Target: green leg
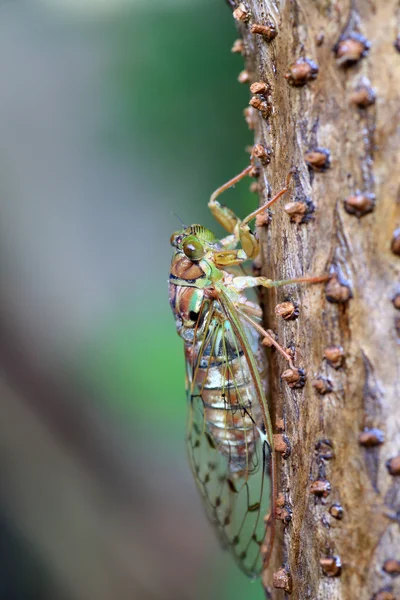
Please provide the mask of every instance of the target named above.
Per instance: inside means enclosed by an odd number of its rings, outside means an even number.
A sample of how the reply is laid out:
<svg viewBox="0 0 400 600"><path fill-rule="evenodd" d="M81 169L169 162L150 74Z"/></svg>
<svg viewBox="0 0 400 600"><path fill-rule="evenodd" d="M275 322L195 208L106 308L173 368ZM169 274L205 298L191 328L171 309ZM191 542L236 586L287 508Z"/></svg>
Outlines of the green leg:
<svg viewBox="0 0 400 600"><path fill-rule="evenodd" d="M247 221L252 219L247 218L246 222L242 222L235 214L232 210L227 207L220 204L216 199L220 194L234 185L250 173L252 166L251 164L238 175L226 183L215 191L210 198L208 205L214 217L220 225L226 229L229 233L234 235L235 247L240 239L243 250L246 254L247 258L255 258L259 252L259 244L254 235L247 224ZM231 264L238 264L235 258ZM224 262L223 265L228 266L229 262Z"/></svg>
<svg viewBox="0 0 400 600"><path fill-rule="evenodd" d="M260 286L267 288L280 287L285 285L301 283L311 283L309 284L325 282L329 281L330 276L314 277L303 277L291 279L273 281L262 276L258 277L248 276L239 276L234 278L231 284L236 291L240 292L248 288Z"/></svg>
<svg viewBox="0 0 400 600"><path fill-rule="evenodd" d="M234 212L227 207L220 204L216 199L221 193L233 186L242 179L249 174L253 167L250 165L235 177L216 190L211 196L208 205L214 217L220 225L226 229L231 234L233 234L236 242L240 241L243 249L249 259L255 258L259 252L259 244L249 227L248 223L256 217L260 213L264 211L277 201L283 194L287 192L291 176L289 172L286 182L285 187L270 200L242 220L237 217ZM236 262L231 264L238 264Z"/></svg>
<svg viewBox="0 0 400 600"><path fill-rule="evenodd" d="M242 221L236 216L234 212L227 207L220 204L216 199L223 192L233 186L250 173L252 166L250 165L239 174L214 191L210 198L208 205L214 217L220 225L226 229L232 235Z"/></svg>
<svg viewBox="0 0 400 600"><path fill-rule="evenodd" d="M243 249L233 249L229 250L223 250L217 251L213 253L213 261L217 267L221 267L237 265L241 264L248 260L248 256Z"/></svg>

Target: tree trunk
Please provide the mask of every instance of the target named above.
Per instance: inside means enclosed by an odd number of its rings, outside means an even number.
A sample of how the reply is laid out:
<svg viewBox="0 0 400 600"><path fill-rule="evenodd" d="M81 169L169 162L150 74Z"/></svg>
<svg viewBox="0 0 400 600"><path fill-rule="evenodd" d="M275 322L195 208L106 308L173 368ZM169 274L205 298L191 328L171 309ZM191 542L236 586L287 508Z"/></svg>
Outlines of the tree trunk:
<svg viewBox="0 0 400 600"><path fill-rule="evenodd" d="M400 262L399 201L400 144L399 119L400 41L395 23L400 11L397 0L313 0L291 1L249 0L244 4L230 2L241 35L246 69L254 93L246 117L254 132L261 169L258 184L262 203L281 188L290 169L295 168L288 198L274 209L270 223L260 228L263 274L274 280L332 273L336 276L326 285L291 285L265 294L265 320L283 346L295 348L295 363L306 371L305 387L291 389L281 374L288 367L278 354L270 352L271 412L277 424L278 441L289 443L290 457L278 459L280 500L278 532L272 560L262 579L274 599L288 594L295 599L389 600L400 597L400 539L400 380L399 373L400 305L399 266ZM293 302L300 312L298 317L289 321L275 314L275 306L285 301ZM241 52L241 42L236 42L234 50Z"/></svg>

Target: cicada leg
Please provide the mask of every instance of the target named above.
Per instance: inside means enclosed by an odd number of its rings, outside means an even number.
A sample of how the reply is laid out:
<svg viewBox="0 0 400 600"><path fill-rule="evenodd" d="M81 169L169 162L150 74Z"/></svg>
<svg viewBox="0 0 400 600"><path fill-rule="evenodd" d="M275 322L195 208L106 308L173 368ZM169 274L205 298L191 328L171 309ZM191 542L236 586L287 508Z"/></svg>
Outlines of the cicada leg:
<svg viewBox="0 0 400 600"><path fill-rule="evenodd" d="M303 277L291 279L274 281L261 276L260 277L246 276L233 277L230 287L233 287L237 292L241 292L246 289L258 286L262 286L267 288L278 287L285 285L299 283L309 283L311 284L329 281L330 276L310 277ZM240 305L237 306L238 310L244 319L245 319L268 340L270 344L274 346L287 361L291 369L296 369L293 363L291 355L259 324L250 317L246 312L245 306L242 304L242 310L240 309Z"/></svg>
<svg viewBox="0 0 400 600"><path fill-rule="evenodd" d="M277 280L275 281L262 276L252 277L254 276L240 276L234 277L230 285L233 286L236 291L240 292L246 289L261 286L267 288L280 287L286 285L302 283L308 283L312 284L326 282L330 280L331 276L327 275L326 276L312 277L304 277L282 280Z"/></svg>
<svg viewBox="0 0 400 600"><path fill-rule="evenodd" d="M292 356L277 342L273 336L260 325L244 312L242 310L238 309L239 314L259 332L271 345L275 347L278 352L286 359L291 369L296 370L296 368L293 363Z"/></svg>
<svg viewBox="0 0 400 600"><path fill-rule="evenodd" d="M221 241L226 249L235 248L239 240L247 259L253 259L259 254L259 243L247 224L259 214L268 208L273 204L284 194L288 191L291 176L291 172L288 174L285 186L271 199L262 205L242 220L229 208L220 204L216 199L220 194L234 185L249 174L252 168L251 164L238 175L214 191L210 198L208 205L214 217L222 227L224 227L231 235ZM244 259L239 259L235 256L231 264L237 264ZM227 265L228 263L222 263Z"/></svg>
<svg viewBox="0 0 400 600"><path fill-rule="evenodd" d="M292 176L292 172L290 171L287 176L286 180L285 185L273 198L269 200L242 220L241 227L243 227L249 222L262 212L273 204L283 195L288 191L290 182Z"/></svg>
<svg viewBox="0 0 400 600"><path fill-rule="evenodd" d="M221 226L230 234L234 234L241 221L232 210L227 207L220 204L216 199L219 195L240 181L249 174L252 168L252 165L250 165L236 176L215 190L211 196L208 205L214 217ZM236 239L239 238L235 235Z"/></svg>
<svg viewBox="0 0 400 600"><path fill-rule="evenodd" d="M234 305L243 310L249 315L251 315L257 318L262 318L262 312L261 308L258 304L251 301L247 299L242 299L242 301L236 305Z"/></svg>
<svg viewBox="0 0 400 600"><path fill-rule="evenodd" d="M255 219L257 215L268 209L272 205L288 191L290 180L293 173L289 172L285 185L274 197L262 205L243 219L239 226L239 236L241 244L249 259L253 259L259 254L259 243L249 228L248 224L251 220Z"/></svg>

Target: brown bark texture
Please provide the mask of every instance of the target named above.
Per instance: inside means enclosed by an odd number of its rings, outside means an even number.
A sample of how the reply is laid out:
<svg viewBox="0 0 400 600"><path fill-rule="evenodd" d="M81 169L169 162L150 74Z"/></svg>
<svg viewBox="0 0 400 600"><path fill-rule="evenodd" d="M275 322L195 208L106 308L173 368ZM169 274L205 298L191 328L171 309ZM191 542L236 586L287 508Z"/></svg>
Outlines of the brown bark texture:
<svg viewBox="0 0 400 600"><path fill-rule="evenodd" d="M400 315L399 309L400 223L400 160L399 97L400 63L398 20L400 11L398 0L311 0L291 1L249 0L230 4L243 42L235 44L235 52L242 51L250 86L256 82L267 84L252 87L252 98L246 116L257 143L265 147L258 184L262 203L282 188L289 169L295 169L288 198L274 208L270 223L259 228L262 245L262 273L275 280L309 275L336 274L328 285L293 285L268 292L264 297L266 322L283 345L295 349L295 363L306 370L307 379L303 389L290 388L280 375L288 367L279 355L270 352L271 411L291 449L278 459L281 523L276 524L278 532L273 557L262 579L273 598L364 600L400 599L400 579L392 570L400 559L400 372L399 365ZM276 304L291 301L299 308L299 317L287 320L275 312Z"/></svg>

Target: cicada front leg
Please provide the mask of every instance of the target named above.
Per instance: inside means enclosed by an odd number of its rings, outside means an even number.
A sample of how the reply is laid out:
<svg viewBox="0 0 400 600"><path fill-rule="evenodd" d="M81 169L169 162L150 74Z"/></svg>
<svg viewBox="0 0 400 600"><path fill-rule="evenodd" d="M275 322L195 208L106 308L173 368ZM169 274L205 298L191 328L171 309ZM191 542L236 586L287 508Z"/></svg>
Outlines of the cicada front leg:
<svg viewBox="0 0 400 600"><path fill-rule="evenodd" d="M241 221L232 210L227 207L220 204L216 199L219 195L240 181L249 174L252 168L252 165L250 165L236 176L215 190L211 196L208 205L214 217L221 226L229 233L235 235L236 244L239 238L236 233ZM229 242L232 240L229 237Z"/></svg>
<svg viewBox="0 0 400 600"><path fill-rule="evenodd" d="M259 242L255 237L248 224L253 219L259 214L268 208L278 200L281 196L287 192L291 177L291 173L288 174L285 186L271 199L262 205L242 220L229 208L220 204L216 199L220 194L234 185L249 174L253 167L250 164L245 170L216 190L210 198L208 205L214 217L231 235L221 241L227 249L234 249L239 241L246 258L242 258L238 261L238 256L234 255L230 264L238 264L244 260L253 259L259 254ZM220 264L229 265L228 261Z"/></svg>
<svg viewBox="0 0 400 600"><path fill-rule="evenodd" d="M248 223L271 206L278 200L288 191L292 173L289 172L286 179L285 185L276 195L247 216L241 222L239 226L239 236L243 248L246 252L249 259L255 258L259 252L259 243L249 228Z"/></svg>

